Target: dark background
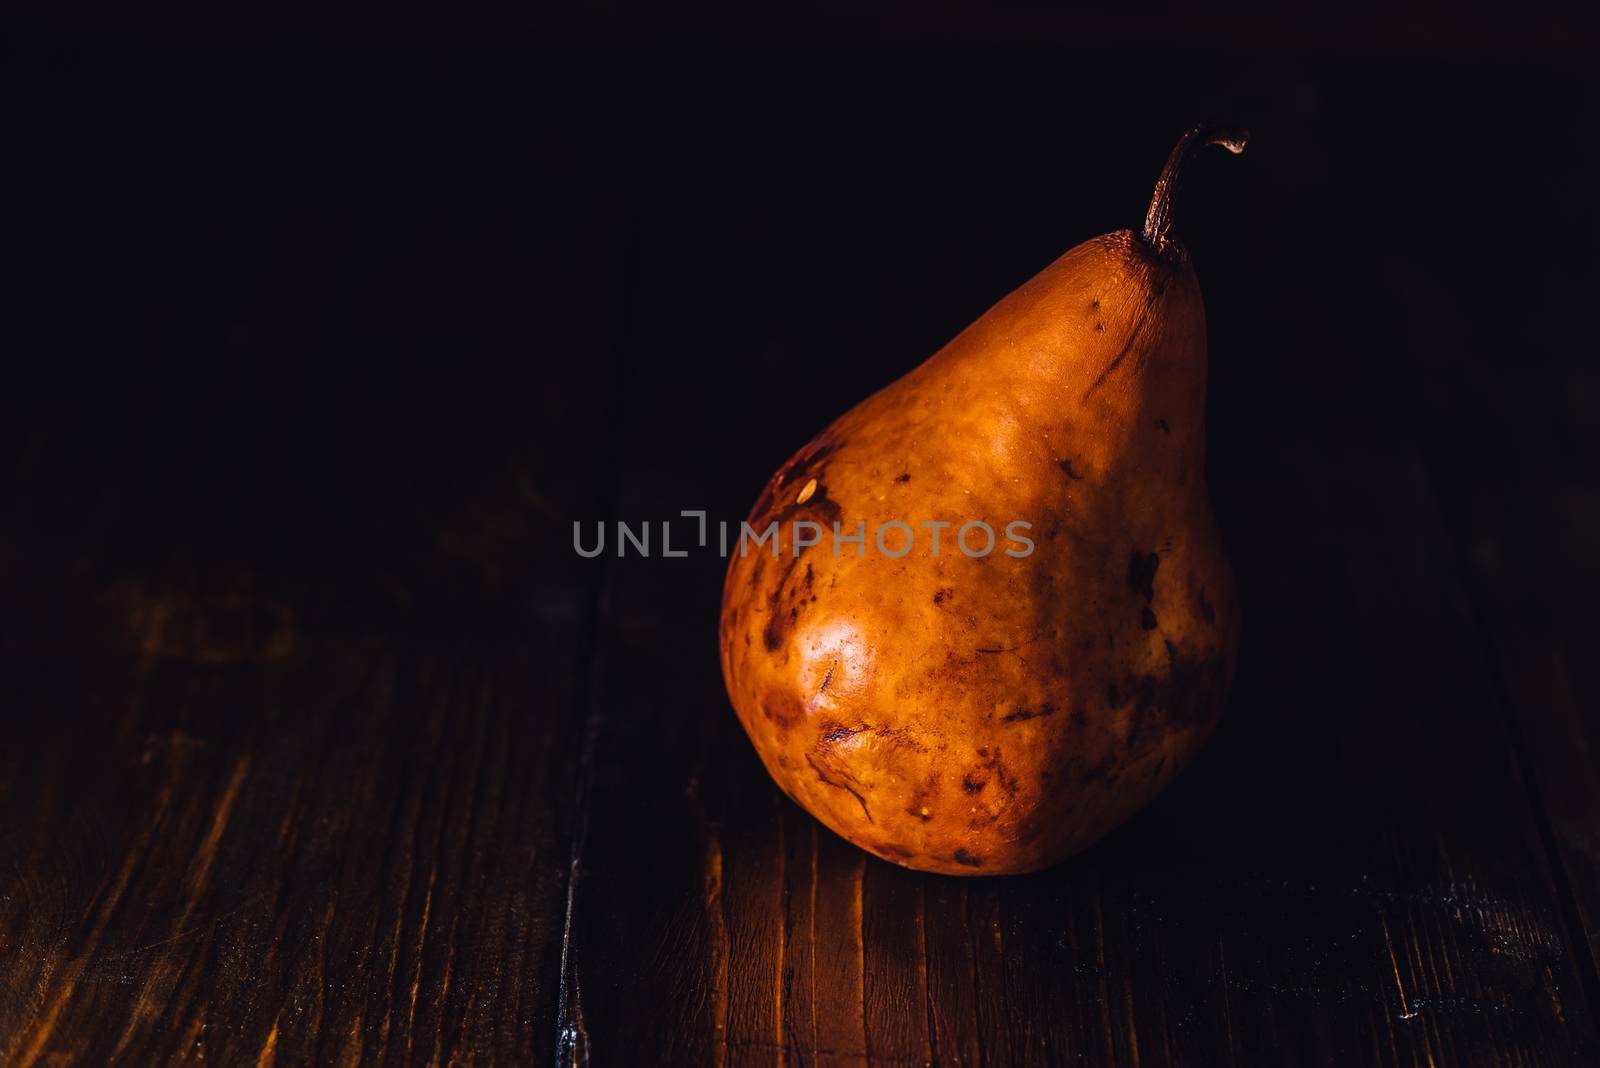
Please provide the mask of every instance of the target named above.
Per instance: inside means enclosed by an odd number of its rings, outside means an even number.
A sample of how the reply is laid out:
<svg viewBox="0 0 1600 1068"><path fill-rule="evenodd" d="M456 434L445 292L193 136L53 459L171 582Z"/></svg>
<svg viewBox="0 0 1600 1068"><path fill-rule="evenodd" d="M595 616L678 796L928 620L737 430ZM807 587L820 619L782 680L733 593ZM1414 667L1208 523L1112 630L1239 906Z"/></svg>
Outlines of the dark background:
<svg viewBox="0 0 1600 1068"><path fill-rule="evenodd" d="M1196 117L1246 124L1256 135L1248 157L1194 167L1178 221L1207 291L1213 350L1212 477L1226 526L1240 521L1239 454L1268 447L1246 413L1271 405L1287 366L1308 379L1380 375L1390 396L1329 411L1347 444L1431 387L1467 388L1464 344L1506 373L1503 418L1535 417L1567 453L1582 453L1593 382L1583 350L1593 282L1591 36L1504 24L1315 30L1246 19L1138 34L1122 27L984 27L964 39L934 15L905 28L824 22L796 43L756 30L691 32L667 20L605 32L405 30L14 33L7 47L8 256L13 265L6 455L45 460L8 500L9 537L33 561L70 553L86 522L133 567L172 554L243 561L284 578L315 568L352 584L337 600L383 596L361 573L377 563L419 580L445 512L556 453L630 470L621 501L590 477L591 499L550 492L545 507L564 518L648 517L700 503L738 519L767 473L832 415L915 364L1008 291L1079 239L1137 224L1169 143ZM527 612L527 586L490 598L438 575L409 621L431 627L444 612ZM1490 459L1501 478L1550 459L1509 434ZM130 479L115 503L91 499L112 469ZM718 499L682 501L680 486L702 478ZM510 547L502 566L530 571L534 555ZM408 523L389 510L438 492ZM1342 406L1343 396L1311 390L1296 403Z"/></svg>
<svg viewBox="0 0 1600 1068"><path fill-rule="evenodd" d="M339 11L295 31L181 9L167 28L31 26L4 42L6 325L0 399L0 715L0 871L16 871L0 908L0 1057L26 1064L30 1051L245 1061L270 1044L285 1058L493 1053L519 1063L592 1048L602 1064L772 1057L987 1064L1052 1059L1282 1062L1584 1060L1594 1057L1600 791L1591 757L1599 499L1595 477L1595 29L1584 16L1506 8L1289 18L1261 13L1083 18L1012 7L973 20L940 8L733 17L729 12ZM1171 141L1201 117L1248 126L1249 152L1198 160L1176 214L1207 298L1211 355L1208 477L1245 600L1246 640L1227 720L1202 759L1157 806L1084 856L1036 879L957 883L867 862L780 798L762 774L723 697L714 648L720 560L579 561L571 522L661 520L693 507L736 522L777 464L847 406L906 371L1061 252L1094 234L1136 225Z"/></svg>

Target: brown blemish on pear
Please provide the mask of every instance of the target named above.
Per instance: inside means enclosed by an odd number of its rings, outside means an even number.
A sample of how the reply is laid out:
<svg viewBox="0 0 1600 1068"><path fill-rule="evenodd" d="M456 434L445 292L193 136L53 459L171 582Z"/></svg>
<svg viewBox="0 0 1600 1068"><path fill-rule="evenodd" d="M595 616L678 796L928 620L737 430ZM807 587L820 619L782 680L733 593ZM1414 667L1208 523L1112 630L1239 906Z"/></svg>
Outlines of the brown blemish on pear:
<svg viewBox="0 0 1600 1068"><path fill-rule="evenodd" d="M921 366L853 408L794 455L770 480L747 519L756 532L779 523L776 560L770 543L733 554L724 588L720 646L729 696L762 761L785 792L832 829L876 855L909 867L961 875L1023 872L1048 866L1095 841L1150 801L1190 762L1215 725L1233 670L1239 631L1238 598L1205 490L1204 473L1205 324L1198 284L1182 249L1168 236L1178 165L1200 143L1243 143L1192 130L1172 153L1141 232L1116 232L1078 245L989 311ZM954 544L960 524L977 517L1000 529L1014 519L1031 523L1032 555L965 557ZM912 524L917 542L899 559L877 552L873 533L892 519ZM833 523L851 535L864 522L867 551L833 550ZM794 521L814 521L823 534L816 546L795 546ZM945 521L940 556L932 559L926 521Z"/></svg>

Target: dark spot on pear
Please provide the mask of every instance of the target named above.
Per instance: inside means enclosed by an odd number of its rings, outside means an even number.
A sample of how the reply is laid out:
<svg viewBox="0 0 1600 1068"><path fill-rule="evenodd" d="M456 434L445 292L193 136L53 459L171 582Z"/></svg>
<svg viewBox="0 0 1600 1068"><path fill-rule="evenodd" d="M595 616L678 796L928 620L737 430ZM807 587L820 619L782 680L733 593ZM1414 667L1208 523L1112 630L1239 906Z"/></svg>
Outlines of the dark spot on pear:
<svg viewBox="0 0 1600 1068"><path fill-rule="evenodd" d="M953 590L947 588L936 591L933 597L933 603L937 605L942 604L953 596Z"/></svg>
<svg viewBox="0 0 1600 1068"><path fill-rule="evenodd" d="M1100 307L1101 303L1098 298L1094 298L1091 302L1091 308L1096 309Z"/></svg>
<svg viewBox="0 0 1600 1068"><path fill-rule="evenodd" d="M819 485L812 498L803 506L792 503L778 515L780 522L799 508L816 505L827 493L820 476L825 461L842 443L833 439L828 432L823 432L786 463L769 482L751 510L746 520L759 529L763 524L759 523L773 508L777 494L784 492L793 484L809 476L818 477ZM837 519L837 505L833 503L831 519Z"/></svg>
<svg viewBox="0 0 1600 1068"><path fill-rule="evenodd" d="M782 648L787 632L787 626L790 621L788 617L774 609L763 629L764 644L769 652L775 652ZM771 600L776 601L779 594L773 593Z"/></svg>
<svg viewBox="0 0 1600 1068"><path fill-rule="evenodd" d="M826 460L838 447L841 443L833 439L829 433L820 434L798 452L778 473L778 488L784 487L809 474Z"/></svg>
<svg viewBox="0 0 1600 1068"><path fill-rule="evenodd" d="M808 753L805 759L815 773L819 781L828 786L844 790L852 795L858 803L869 823L875 822L871 814L866 801L860 792L847 783L837 781L828 775Z"/></svg>
<svg viewBox="0 0 1600 1068"><path fill-rule="evenodd" d="M1103 322L1096 322L1095 327L1096 332L1104 332L1105 328Z"/></svg>
<svg viewBox="0 0 1600 1068"><path fill-rule="evenodd" d="M1131 750L1145 727L1160 718L1179 728L1201 725L1215 717L1222 694L1226 671L1224 658L1220 655L1196 656L1185 654L1169 640L1166 644L1169 662L1167 672L1142 675L1132 680L1134 711L1127 744Z"/></svg>
<svg viewBox="0 0 1600 1068"><path fill-rule="evenodd" d="M792 551L781 556L783 571L768 597L768 620L763 632L764 643L769 651L775 652L782 648L788 633L798 618L799 605L792 605L787 612L782 611L781 602L790 579L801 558L815 546L807 545L797 555ZM820 485L814 496L803 505L791 504L774 517L781 531L799 513L820 523L826 530L839 520L841 512L838 503L823 497L824 490ZM791 595L803 604L816 600L806 598L805 591L810 589L814 581L814 572L808 560L802 581ZM768 558L765 553L758 558L755 572L758 580Z"/></svg>
<svg viewBox="0 0 1600 1068"><path fill-rule="evenodd" d="M1001 717L1002 722L1017 722L1050 715L1056 710L1050 703L1044 703L1034 710L1020 709L1011 712Z"/></svg>
<svg viewBox="0 0 1600 1068"><path fill-rule="evenodd" d="M833 723L824 725L824 729L819 739L819 749L825 749L830 748L838 742L850 738L867 730L866 726L852 728Z"/></svg>
<svg viewBox="0 0 1600 1068"><path fill-rule="evenodd" d="M964 866L976 868L983 866L983 860L981 856L975 855L962 848L958 848L953 855L955 862Z"/></svg>
<svg viewBox="0 0 1600 1068"><path fill-rule="evenodd" d="M1001 759L1001 752L997 747L992 757L988 757L983 765L984 768L994 773L995 778L1003 789L1010 795L1015 796L1018 788L1018 782L1008 774ZM980 755L987 756L987 750L979 750Z"/></svg>
<svg viewBox="0 0 1600 1068"><path fill-rule="evenodd" d="M1080 480L1083 476L1075 472L1070 459L1058 461L1058 465L1063 472L1072 480Z"/></svg>
<svg viewBox="0 0 1600 1068"><path fill-rule="evenodd" d="M1115 757L1108 756L1097 764L1086 768L1082 773L1082 780L1087 783L1106 782L1115 782L1115 777L1111 774L1116 762Z"/></svg>
<svg viewBox="0 0 1600 1068"><path fill-rule="evenodd" d="M975 794L981 792L987 785L987 780L975 780L969 775L963 777L962 784L962 789L969 794Z"/></svg>
<svg viewBox="0 0 1600 1068"><path fill-rule="evenodd" d="M1158 619L1150 606L1146 605L1141 610L1140 622L1143 629L1147 631L1156 629L1158 625Z"/></svg>
<svg viewBox="0 0 1600 1068"><path fill-rule="evenodd" d="M1142 553L1136 551L1131 553L1127 577L1127 583L1130 589L1142 595L1147 603L1153 600L1153 584L1160 562L1160 557L1156 552Z"/></svg>
<svg viewBox="0 0 1600 1068"><path fill-rule="evenodd" d="M906 809L907 813L925 823L930 821L932 817L931 813L926 813L916 809Z"/></svg>
<svg viewBox="0 0 1600 1068"><path fill-rule="evenodd" d="M911 480L911 476L908 471L899 475L895 480L898 483L906 483Z"/></svg>

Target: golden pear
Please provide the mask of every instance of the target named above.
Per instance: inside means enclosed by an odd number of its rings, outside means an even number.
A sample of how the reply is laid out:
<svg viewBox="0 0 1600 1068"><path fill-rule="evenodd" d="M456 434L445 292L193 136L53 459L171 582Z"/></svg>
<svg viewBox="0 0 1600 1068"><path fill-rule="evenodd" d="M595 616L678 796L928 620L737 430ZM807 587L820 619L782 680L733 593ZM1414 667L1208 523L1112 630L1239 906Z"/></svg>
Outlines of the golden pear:
<svg viewBox="0 0 1600 1068"><path fill-rule="evenodd" d="M873 854L911 868L962 875L1027 872L1051 865L1097 840L1148 803L1191 761L1217 722L1235 663L1240 620L1235 585L1209 503L1204 473L1207 354L1201 292L1184 250L1167 236L1176 178L1190 152L1207 143L1242 151L1243 138L1196 127L1179 140L1162 172L1142 231L1118 231L1077 245L987 312L926 362L842 415L782 466L749 513L749 535L731 547L720 618L721 661L731 702L767 769L784 792L833 830Z"/></svg>

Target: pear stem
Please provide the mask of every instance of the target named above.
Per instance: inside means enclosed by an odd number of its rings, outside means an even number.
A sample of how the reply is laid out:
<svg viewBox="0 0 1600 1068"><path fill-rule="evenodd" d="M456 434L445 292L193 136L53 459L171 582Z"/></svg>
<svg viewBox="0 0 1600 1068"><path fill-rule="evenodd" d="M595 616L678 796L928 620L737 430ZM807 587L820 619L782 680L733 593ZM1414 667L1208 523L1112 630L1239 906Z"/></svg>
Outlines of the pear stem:
<svg viewBox="0 0 1600 1068"><path fill-rule="evenodd" d="M1248 139L1248 132L1200 124L1188 129L1180 138L1171 151L1155 186L1143 226L1142 237L1157 253L1166 254L1170 246L1169 230L1171 226L1173 206L1182 169L1195 152L1208 145L1219 145L1235 155L1243 152Z"/></svg>

